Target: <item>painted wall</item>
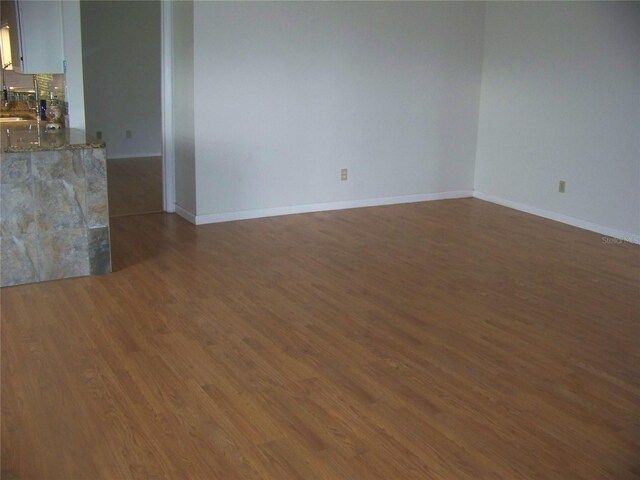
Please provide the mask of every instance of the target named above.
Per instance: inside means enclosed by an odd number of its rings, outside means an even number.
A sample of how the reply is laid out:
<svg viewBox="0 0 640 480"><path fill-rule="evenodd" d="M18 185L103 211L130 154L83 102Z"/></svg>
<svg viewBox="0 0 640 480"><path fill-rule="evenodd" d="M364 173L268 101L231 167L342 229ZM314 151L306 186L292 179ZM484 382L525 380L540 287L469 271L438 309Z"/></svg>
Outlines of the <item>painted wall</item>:
<svg viewBox="0 0 640 480"><path fill-rule="evenodd" d="M196 214L195 152L194 139L194 57L193 2L188 1L172 2L173 37L172 41L173 57L172 80L174 93L173 98L173 115L175 142L175 183L176 203L179 208L191 214Z"/></svg>
<svg viewBox="0 0 640 480"><path fill-rule="evenodd" d="M396 2L194 2L194 45L195 139L197 214L202 215L301 205L452 191L472 191L473 183L482 54L483 3ZM340 182L340 168L349 168L349 181Z"/></svg>
<svg viewBox="0 0 640 480"><path fill-rule="evenodd" d="M640 235L640 4L632 2L488 2L486 9L486 18L482 86L475 181L475 189L484 194L636 235ZM566 194L558 193L558 181L567 181Z"/></svg>
<svg viewBox="0 0 640 480"><path fill-rule="evenodd" d="M64 0L62 4L63 40L64 55L66 64L65 81L66 92L65 97L68 107L68 124L70 128L85 129L86 125L85 112L85 104L83 74L82 43L80 9L80 2L76 0Z"/></svg>
<svg viewBox="0 0 640 480"><path fill-rule="evenodd" d="M86 125L87 131L92 134L102 130L109 157L159 155L162 149L161 116L161 97L160 2L156 0L119 2L105 1L81 1L81 9ZM126 130L131 130L132 138L126 139Z"/></svg>

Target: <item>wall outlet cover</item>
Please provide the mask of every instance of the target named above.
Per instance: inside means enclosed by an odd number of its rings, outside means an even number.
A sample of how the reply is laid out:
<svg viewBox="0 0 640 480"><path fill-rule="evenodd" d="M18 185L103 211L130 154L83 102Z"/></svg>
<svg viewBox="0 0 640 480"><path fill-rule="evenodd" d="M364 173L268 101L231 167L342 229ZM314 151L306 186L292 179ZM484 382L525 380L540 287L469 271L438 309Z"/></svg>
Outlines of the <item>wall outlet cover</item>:
<svg viewBox="0 0 640 480"><path fill-rule="evenodd" d="M559 187L558 191L561 193L565 193L566 189L566 181L562 180L560 180L559 183Z"/></svg>

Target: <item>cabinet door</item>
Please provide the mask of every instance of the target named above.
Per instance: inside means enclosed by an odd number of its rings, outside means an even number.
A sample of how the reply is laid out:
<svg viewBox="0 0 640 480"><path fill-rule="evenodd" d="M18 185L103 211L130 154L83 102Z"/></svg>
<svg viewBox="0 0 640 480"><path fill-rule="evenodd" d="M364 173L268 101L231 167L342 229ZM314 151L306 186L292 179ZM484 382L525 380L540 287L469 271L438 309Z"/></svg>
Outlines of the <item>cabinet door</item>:
<svg viewBox="0 0 640 480"><path fill-rule="evenodd" d="M64 73L63 59L62 4L61 0L18 0L17 4L20 42L21 46L22 62L20 72L25 73Z"/></svg>

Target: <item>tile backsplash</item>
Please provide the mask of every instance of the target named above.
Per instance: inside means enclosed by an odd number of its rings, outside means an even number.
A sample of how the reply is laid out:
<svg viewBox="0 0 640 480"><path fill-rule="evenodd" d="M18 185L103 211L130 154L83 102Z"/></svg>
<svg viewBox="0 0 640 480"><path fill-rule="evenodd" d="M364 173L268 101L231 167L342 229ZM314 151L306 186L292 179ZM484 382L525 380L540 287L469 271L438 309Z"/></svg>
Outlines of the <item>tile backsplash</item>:
<svg viewBox="0 0 640 480"><path fill-rule="evenodd" d="M64 74L21 74L9 71L5 71L6 98L2 97L7 101L2 102L1 107L3 111L16 111L33 110L36 100L46 100L48 105L53 103L62 107L65 114L68 110L65 98L65 78ZM35 87L36 83L38 88L38 92L35 92Z"/></svg>
<svg viewBox="0 0 640 480"><path fill-rule="evenodd" d="M65 79L63 74L36 74L32 76L37 81L38 89L38 99L43 99L50 101L52 98L61 102L65 102Z"/></svg>
<svg viewBox="0 0 640 480"><path fill-rule="evenodd" d="M44 99L49 101L53 98L61 103L65 103L65 78L64 74L21 74L10 71L4 71L4 78L7 94L6 100L36 100L36 94L34 91L36 80L38 85L37 99Z"/></svg>

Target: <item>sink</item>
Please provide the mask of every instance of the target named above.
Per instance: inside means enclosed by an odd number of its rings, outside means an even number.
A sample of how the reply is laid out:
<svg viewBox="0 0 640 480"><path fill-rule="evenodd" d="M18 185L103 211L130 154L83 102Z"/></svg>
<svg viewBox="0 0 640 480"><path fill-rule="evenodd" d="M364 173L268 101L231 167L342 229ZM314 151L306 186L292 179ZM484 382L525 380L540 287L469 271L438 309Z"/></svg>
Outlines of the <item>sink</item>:
<svg viewBox="0 0 640 480"><path fill-rule="evenodd" d="M9 123L24 122L33 121L33 119L28 117L16 116L12 116L14 117L0 117L0 123Z"/></svg>

